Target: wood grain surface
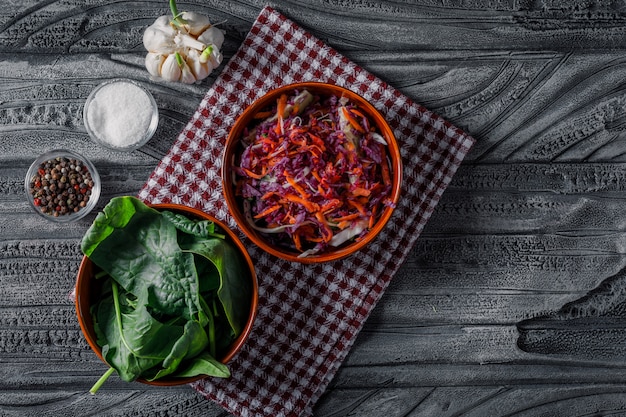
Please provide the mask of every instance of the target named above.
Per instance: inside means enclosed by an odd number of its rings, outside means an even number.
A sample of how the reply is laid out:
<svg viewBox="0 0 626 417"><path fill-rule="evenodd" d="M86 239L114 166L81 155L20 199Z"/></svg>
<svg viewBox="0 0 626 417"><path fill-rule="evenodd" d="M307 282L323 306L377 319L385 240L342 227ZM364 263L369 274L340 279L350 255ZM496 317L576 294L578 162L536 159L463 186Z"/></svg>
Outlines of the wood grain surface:
<svg viewBox="0 0 626 417"><path fill-rule="evenodd" d="M573 416L626 415L626 4L620 1L448 0L345 1L341 0L259 1L188 0L179 2L179 9L206 13L226 31L225 60L232 56L263 6L270 4L362 66L476 137L477 143L449 187L418 242L366 324L353 349L315 409L315 416L520 416ZM70 297L80 257L79 241L95 214L73 225L57 225L35 215L27 205L22 182L29 164L46 149L70 147L92 159L104 180L99 209L113 196L136 194L198 105L213 78L191 86L152 82L143 65L142 32L157 16L168 13L167 1L0 0L0 416L228 416L187 386L166 389L125 383L113 376L95 397L86 392L106 368L89 348L81 334ZM116 77L135 79L153 93L162 116L156 136L139 151L121 154L96 147L88 138L82 123L82 107L87 96L98 83Z"/></svg>

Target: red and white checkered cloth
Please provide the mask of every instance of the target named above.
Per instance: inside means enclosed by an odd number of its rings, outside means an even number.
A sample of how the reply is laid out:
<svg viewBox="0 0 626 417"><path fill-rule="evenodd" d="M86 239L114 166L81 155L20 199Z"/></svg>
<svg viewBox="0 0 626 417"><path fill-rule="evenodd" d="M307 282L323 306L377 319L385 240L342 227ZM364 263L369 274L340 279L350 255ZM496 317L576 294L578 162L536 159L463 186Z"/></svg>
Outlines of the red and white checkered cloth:
<svg viewBox="0 0 626 417"><path fill-rule="evenodd" d="M238 115L256 99L275 87L301 81L324 81L346 87L366 98L384 115L394 131L400 146L404 167L404 182L400 201L392 218L378 238L364 250L346 259L321 265L308 265L280 260L262 251L244 238L257 269L260 296L257 320L247 343L230 364L232 375L229 379L208 378L192 386L237 416L297 416L310 415L315 404L337 371L374 306L409 252L455 172L474 142L472 138L355 64L269 6L261 12L235 56L229 61L208 92L190 121L140 192L139 197L149 203L172 202L196 207L223 220L236 230L236 224L229 214L222 195L220 174L222 153L228 132Z"/></svg>

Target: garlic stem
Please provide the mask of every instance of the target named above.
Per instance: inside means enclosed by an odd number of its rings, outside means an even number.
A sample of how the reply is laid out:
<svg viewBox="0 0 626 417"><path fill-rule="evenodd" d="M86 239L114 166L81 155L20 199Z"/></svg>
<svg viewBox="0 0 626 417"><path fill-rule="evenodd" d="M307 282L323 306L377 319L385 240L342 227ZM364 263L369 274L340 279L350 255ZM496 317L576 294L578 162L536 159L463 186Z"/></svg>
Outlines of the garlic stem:
<svg viewBox="0 0 626 417"><path fill-rule="evenodd" d="M175 42L177 45L199 50L199 51L203 51L207 46L193 37L187 34L183 33L178 33L175 37Z"/></svg>
<svg viewBox="0 0 626 417"><path fill-rule="evenodd" d="M183 25L187 23L181 16L182 13L179 13L177 8L176 1L174 0L170 0L169 4L170 8L173 18L172 23L177 26Z"/></svg>
<svg viewBox="0 0 626 417"><path fill-rule="evenodd" d="M184 62L179 52L175 52L175 57L177 62L179 66L180 67L182 68L184 64Z"/></svg>
<svg viewBox="0 0 626 417"><path fill-rule="evenodd" d="M214 46L210 45L209 46L205 48L200 56L199 61L202 63L207 63L210 57L213 52L213 47Z"/></svg>

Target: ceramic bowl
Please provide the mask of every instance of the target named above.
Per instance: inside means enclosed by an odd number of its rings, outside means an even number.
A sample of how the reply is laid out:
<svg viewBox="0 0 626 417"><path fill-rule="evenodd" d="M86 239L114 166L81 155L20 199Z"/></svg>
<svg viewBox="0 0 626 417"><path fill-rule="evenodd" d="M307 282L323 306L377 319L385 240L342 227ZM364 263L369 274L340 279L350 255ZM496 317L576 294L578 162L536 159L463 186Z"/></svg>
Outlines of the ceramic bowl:
<svg viewBox="0 0 626 417"><path fill-rule="evenodd" d="M62 223L74 222L86 216L96 205L100 196L101 188L101 181L95 166L85 157L75 152L63 149L54 149L41 155L31 164L26 175L24 185L27 200L36 213L51 221ZM83 180L88 180L86 184Z"/></svg>
<svg viewBox="0 0 626 417"><path fill-rule="evenodd" d="M210 215L199 210L176 204L156 204L149 206L159 210L167 210L185 215L190 219L208 220L213 221L227 236L227 240L233 244L245 260L251 282L251 293L250 304L245 308L249 308L248 319L242 332L221 357L217 358L222 363L227 364L240 350L250 335L257 312L258 300L258 287L255 269L252 261L246 249L235 233L224 224ZM89 258L84 256L79 267L77 275L75 294L75 306L81 330L89 345L99 358L104 361L101 347L98 345L93 323L91 308L99 299L101 294L101 283L94 278L94 272L97 268ZM140 378L136 381L146 384L161 386L170 386L190 383L206 377L202 375L191 377L164 377L158 380L150 381Z"/></svg>
<svg viewBox="0 0 626 417"><path fill-rule="evenodd" d="M258 246L270 254L289 261L305 263L317 263L337 260L353 254L372 242L385 226L392 215L394 208L400 197L402 178L402 163L399 148L392 130L381 113L370 103L359 95L347 89L326 83L308 82L288 85L273 90L254 102L238 117L229 133L223 154L222 169L223 192L229 211L244 234ZM270 241L267 234L251 226L249 218L244 211L244 200L237 193L237 169L244 147L242 140L259 122L259 114L265 114L273 105L276 109L277 100L284 94L290 95L306 90L315 96L322 97L334 96L347 98L356 105L359 111L367 117L370 123L385 140L388 165L391 179L391 191L388 197L394 204L383 206L368 232L358 240L352 240L336 247L329 247L315 254L308 253L302 257L302 252L275 241Z"/></svg>

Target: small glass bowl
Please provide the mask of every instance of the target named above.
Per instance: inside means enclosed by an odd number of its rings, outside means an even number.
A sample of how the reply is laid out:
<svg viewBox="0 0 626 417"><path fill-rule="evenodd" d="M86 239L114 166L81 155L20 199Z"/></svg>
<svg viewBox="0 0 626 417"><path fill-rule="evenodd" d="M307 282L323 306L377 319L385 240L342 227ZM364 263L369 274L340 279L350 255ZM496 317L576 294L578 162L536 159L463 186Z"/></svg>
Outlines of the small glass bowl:
<svg viewBox="0 0 626 417"><path fill-rule="evenodd" d="M157 104L152 94L137 82L127 79L114 79L99 84L87 97L83 110L83 119L84 125L91 139L99 145L111 150L129 152L140 148L150 140L158 127L159 115ZM142 103L147 107L141 107Z"/></svg>
<svg viewBox="0 0 626 417"><path fill-rule="evenodd" d="M97 204L101 191L101 181L95 166L85 157L72 151L61 149L56 149L47 152L38 157L31 165L26 175L24 184L27 200L36 213L49 220L61 223L67 223L76 221L86 216ZM61 177L65 174L65 182L61 178L53 179L56 173L52 171L52 163L73 160L80 161L82 166L86 168L91 177L91 189L89 184L82 186L79 180L72 184L72 175L68 175L72 169L76 172L76 166L71 167L71 162L65 167L68 172L61 172ZM77 207L76 211L65 211L62 205L51 206L49 212L45 209L48 205L47 196L53 199L67 189L66 198L64 204ZM88 193L89 199L85 205L81 207L80 203ZM70 187L63 185L61 190L59 183L68 184L69 180ZM81 170L82 177L84 182L85 171ZM51 166L46 166L49 161ZM79 193L83 197L78 197Z"/></svg>

